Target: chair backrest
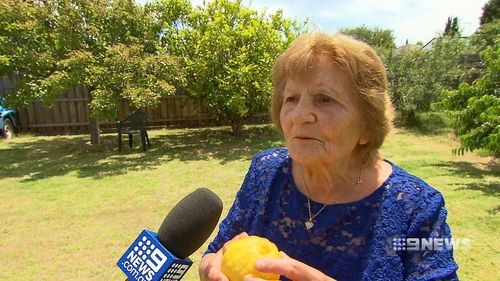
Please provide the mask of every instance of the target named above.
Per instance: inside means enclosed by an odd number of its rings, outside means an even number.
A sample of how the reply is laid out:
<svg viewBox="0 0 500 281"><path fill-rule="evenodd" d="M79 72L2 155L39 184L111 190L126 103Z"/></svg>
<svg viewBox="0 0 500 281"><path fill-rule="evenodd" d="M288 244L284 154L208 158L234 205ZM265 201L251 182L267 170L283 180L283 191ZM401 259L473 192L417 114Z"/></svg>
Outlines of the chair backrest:
<svg viewBox="0 0 500 281"><path fill-rule="evenodd" d="M143 111L135 111L131 113L130 113L127 118L130 122L130 128L136 130L145 128L145 122L147 119L147 113Z"/></svg>

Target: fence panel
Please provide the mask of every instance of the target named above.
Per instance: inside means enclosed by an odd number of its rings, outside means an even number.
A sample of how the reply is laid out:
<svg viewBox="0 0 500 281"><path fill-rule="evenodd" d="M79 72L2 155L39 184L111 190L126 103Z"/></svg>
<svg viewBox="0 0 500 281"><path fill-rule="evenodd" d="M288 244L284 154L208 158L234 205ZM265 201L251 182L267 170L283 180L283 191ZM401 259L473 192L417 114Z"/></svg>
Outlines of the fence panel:
<svg viewBox="0 0 500 281"><path fill-rule="evenodd" d="M77 133L85 133L89 132L90 111L89 106L89 94L85 86L79 86L63 92L55 101L51 108L44 106L39 102L34 102L30 104L25 108L18 110L18 127L21 132L28 132L36 134L47 135ZM208 115L199 108L200 103L185 96L169 96L163 98L157 107L146 109L148 116L148 123L153 126L201 126L203 121L206 124L210 122ZM17 81L15 76L0 77L0 96L10 91ZM118 107L118 119L124 119L133 109L127 102L121 101ZM110 121L101 122L102 129L113 129L116 125L116 121Z"/></svg>

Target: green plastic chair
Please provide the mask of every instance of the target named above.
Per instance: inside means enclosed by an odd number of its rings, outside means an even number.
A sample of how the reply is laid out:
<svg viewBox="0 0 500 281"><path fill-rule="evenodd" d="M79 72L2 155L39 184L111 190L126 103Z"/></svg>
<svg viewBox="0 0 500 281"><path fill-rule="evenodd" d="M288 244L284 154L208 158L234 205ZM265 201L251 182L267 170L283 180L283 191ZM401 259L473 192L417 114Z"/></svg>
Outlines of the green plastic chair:
<svg viewBox="0 0 500 281"><path fill-rule="evenodd" d="M118 134L118 141L119 151L122 152L122 135L127 133L129 142L129 147L132 148L133 146L133 134L140 134L143 150L146 151L150 147L150 143L146 127L147 113L143 111L135 111L131 113L126 118L117 122Z"/></svg>

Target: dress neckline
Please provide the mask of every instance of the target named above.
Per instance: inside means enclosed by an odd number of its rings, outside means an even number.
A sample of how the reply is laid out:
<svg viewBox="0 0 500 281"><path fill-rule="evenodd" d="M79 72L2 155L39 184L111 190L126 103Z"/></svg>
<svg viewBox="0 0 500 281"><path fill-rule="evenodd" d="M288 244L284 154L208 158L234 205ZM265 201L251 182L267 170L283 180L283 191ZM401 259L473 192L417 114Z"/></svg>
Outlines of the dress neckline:
<svg viewBox="0 0 500 281"><path fill-rule="evenodd" d="M390 161L384 159L382 160L386 162L392 166L392 170L386 180L370 194L358 200L352 201L353 202L340 203L326 204L327 208L336 206L337 207L349 207L362 205L366 202L372 199L377 197L381 192L390 186L389 183L391 179L395 176L397 167ZM308 200L305 194L303 194L297 186L293 178L292 172L292 158L288 155L287 155L284 163L283 172L286 176L288 182L292 188L292 192L296 193L299 200L304 202ZM314 200L310 199L312 206L321 206L325 205Z"/></svg>

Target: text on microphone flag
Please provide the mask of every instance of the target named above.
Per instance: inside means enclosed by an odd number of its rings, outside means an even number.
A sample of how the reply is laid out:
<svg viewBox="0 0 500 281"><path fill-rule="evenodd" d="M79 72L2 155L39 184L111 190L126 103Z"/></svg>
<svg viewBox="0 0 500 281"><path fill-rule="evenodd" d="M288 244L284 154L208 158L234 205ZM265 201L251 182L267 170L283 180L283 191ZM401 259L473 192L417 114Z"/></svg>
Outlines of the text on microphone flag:
<svg viewBox="0 0 500 281"><path fill-rule="evenodd" d="M177 258L171 253L158 241L158 237L156 233L144 229L120 259L117 264L120 268L128 277L130 281L175 281L180 280L193 263L189 258L181 259Z"/></svg>

